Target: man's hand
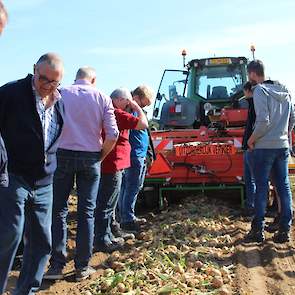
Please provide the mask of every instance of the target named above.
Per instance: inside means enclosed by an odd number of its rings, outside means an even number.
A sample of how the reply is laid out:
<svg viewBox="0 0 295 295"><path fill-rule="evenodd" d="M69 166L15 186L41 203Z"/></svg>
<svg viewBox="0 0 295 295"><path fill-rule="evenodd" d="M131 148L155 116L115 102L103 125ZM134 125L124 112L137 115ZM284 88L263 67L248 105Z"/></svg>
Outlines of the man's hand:
<svg viewBox="0 0 295 295"><path fill-rule="evenodd" d="M150 168L152 165L154 161L152 157L148 156L147 156L146 160L146 164L147 168Z"/></svg>
<svg viewBox="0 0 295 295"><path fill-rule="evenodd" d="M139 120L137 125L135 129L138 130L140 130L148 128L148 122L146 116L143 111L141 107L138 105L136 101L132 99L133 100L129 100L129 106L131 107L132 111L136 112L138 115Z"/></svg>
<svg viewBox="0 0 295 295"><path fill-rule="evenodd" d="M248 141L247 143L250 150L253 150L254 149L255 141L253 137L251 136Z"/></svg>
<svg viewBox="0 0 295 295"><path fill-rule="evenodd" d="M103 161L110 152L111 152L115 145L117 141L117 139L106 139L103 144L102 148L101 153L100 161Z"/></svg>
<svg viewBox="0 0 295 295"><path fill-rule="evenodd" d="M244 95L246 98L250 98L253 97L253 92L249 90L244 90Z"/></svg>
<svg viewBox="0 0 295 295"><path fill-rule="evenodd" d="M129 101L129 106L132 110L133 111L137 113L139 112L140 109L141 111L141 108L137 103L135 100L131 99Z"/></svg>

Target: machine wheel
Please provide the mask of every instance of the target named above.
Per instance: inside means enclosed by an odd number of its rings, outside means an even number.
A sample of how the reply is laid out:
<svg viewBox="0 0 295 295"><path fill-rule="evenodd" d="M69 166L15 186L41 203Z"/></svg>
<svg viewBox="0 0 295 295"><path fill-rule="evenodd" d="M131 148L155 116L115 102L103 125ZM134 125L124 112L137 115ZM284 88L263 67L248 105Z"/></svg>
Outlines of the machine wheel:
<svg viewBox="0 0 295 295"><path fill-rule="evenodd" d="M159 208L159 194L158 187L145 187L144 190L143 196L144 202L146 209L150 210Z"/></svg>

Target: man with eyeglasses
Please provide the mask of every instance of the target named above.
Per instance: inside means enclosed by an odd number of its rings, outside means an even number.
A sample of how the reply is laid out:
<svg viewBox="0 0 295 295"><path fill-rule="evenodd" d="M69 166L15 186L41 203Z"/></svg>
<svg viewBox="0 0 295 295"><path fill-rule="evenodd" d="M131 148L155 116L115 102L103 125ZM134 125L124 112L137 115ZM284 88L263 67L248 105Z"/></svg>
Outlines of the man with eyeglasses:
<svg viewBox="0 0 295 295"><path fill-rule="evenodd" d="M63 76L63 62L57 54L47 53L39 58L38 62L34 66L34 75L29 74L26 78L8 83L0 88L0 129L7 151L8 159L9 187L0 187L1 204L0 213L0 295L4 292L7 281L8 274L12 266L15 255L23 233L25 237L22 269L13 295L33 294L40 287L45 268L51 251L51 231L53 191L52 184L54 172L56 168L56 152L63 125L64 107L59 92L57 88Z"/></svg>

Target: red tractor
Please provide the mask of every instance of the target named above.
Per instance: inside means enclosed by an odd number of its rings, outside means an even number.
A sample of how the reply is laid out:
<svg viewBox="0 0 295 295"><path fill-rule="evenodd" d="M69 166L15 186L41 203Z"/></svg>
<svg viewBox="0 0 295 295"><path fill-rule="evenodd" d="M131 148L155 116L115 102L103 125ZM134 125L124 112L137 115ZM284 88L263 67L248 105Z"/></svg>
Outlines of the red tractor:
<svg viewBox="0 0 295 295"><path fill-rule="evenodd" d="M243 176L243 162L242 141L248 105L243 94L243 85L247 80L247 66L248 60L244 57L227 57L194 59L185 65L185 52L183 52L185 70L165 70L156 97L151 125L156 130L152 132L152 137L157 156L156 160L150 168L146 177L144 192L146 201L158 198L160 209L164 204L164 195L167 191L190 190L239 190L242 204L244 199Z"/></svg>

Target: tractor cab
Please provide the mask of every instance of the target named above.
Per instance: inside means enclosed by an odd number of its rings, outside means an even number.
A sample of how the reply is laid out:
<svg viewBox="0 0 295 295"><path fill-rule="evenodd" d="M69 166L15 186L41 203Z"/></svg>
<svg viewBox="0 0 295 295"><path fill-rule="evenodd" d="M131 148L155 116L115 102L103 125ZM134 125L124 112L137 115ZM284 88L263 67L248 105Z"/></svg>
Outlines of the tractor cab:
<svg viewBox="0 0 295 295"><path fill-rule="evenodd" d="M161 80L156 99L153 112L153 121L157 123L160 129L168 129L197 128L201 126L207 126L211 123L213 118L221 114L221 110L225 108L247 108L247 103L243 98L243 85L247 79L247 70L246 72L247 60L245 57L225 57L217 58L198 59L191 60L186 66L186 70L165 70Z"/></svg>

